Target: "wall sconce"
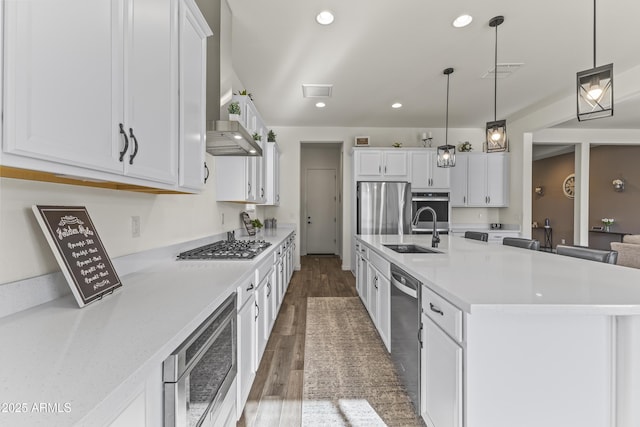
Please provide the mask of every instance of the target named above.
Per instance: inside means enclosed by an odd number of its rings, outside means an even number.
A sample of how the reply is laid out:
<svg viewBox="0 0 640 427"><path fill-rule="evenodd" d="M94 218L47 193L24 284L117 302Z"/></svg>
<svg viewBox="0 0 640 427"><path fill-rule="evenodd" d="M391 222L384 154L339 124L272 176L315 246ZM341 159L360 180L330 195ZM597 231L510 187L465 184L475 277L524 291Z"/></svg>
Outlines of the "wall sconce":
<svg viewBox="0 0 640 427"><path fill-rule="evenodd" d="M612 182L613 187L615 191L620 192L624 191L624 180L622 179L614 179Z"/></svg>
<svg viewBox="0 0 640 427"><path fill-rule="evenodd" d="M423 143L423 147L429 147L430 149L432 142L433 138L432 137L432 132L430 131L428 132L424 132L423 131L421 140Z"/></svg>
<svg viewBox="0 0 640 427"><path fill-rule="evenodd" d="M544 194L544 190L542 186L536 186L534 190L537 195L539 196L543 196Z"/></svg>

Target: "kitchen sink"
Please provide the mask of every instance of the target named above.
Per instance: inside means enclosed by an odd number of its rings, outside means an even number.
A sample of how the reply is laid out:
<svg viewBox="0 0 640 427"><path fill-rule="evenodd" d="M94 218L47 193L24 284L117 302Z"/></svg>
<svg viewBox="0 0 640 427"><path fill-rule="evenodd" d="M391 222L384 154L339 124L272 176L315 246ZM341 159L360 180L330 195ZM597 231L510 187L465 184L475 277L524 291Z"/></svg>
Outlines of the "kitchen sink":
<svg viewBox="0 0 640 427"><path fill-rule="evenodd" d="M438 254L443 252L437 250L413 244L389 244L384 246L396 252L401 253L409 253L413 254L420 253L430 254L434 253Z"/></svg>

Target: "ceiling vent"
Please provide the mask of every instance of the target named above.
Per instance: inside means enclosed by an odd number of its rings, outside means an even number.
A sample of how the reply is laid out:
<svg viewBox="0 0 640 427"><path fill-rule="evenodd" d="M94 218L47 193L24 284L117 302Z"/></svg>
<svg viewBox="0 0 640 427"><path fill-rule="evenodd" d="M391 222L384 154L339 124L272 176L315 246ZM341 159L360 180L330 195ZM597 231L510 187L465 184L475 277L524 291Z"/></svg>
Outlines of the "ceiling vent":
<svg viewBox="0 0 640 427"><path fill-rule="evenodd" d="M302 84L303 98L323 98L332 96L332 92L333 84Z"/></svg>
<svg viewBox="0 0 640 427"><path fill-rule="evenodd" d="M525 63L497 63L497 78L500 79L508 77L522 67ZM484 79L494 79L494 72L495 68L493 67L487 71L481 78Z"/></svg>

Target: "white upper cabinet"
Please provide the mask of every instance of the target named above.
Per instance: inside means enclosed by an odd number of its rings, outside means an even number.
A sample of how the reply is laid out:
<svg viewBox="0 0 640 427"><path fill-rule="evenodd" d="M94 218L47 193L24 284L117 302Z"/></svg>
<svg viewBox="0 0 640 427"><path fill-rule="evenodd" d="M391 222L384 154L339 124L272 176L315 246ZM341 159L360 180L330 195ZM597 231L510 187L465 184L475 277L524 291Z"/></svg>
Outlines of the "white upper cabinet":
<svg viewBox="0 0 640 427"><path fill-rule="evenodd" d="M452 168L451 207L505 207L509 205L508 158L508 153L459 153L456 159L456 166Z"/></svg>
<svg viewBox="0 0 640 427"><path fill-rule="evenodd" d="M206 134L206 38L212 34L206 23L192 1L181 1L179 13L180 55L179 85L180 89L180 153L179 186L200 191L204 185L205 175L204 165Z"/></svg>
<svg viewBox="0 0 640 427"><path fill-rule="evenodd" d="M407 181L409 178L409 168L408 153L403 150L382 150L365 148L354 150L355 164L355 175L356 181L367 180L394 181Z"/></svg>
<svg viewBox="0 0 640 427"><path fill-rule="evenodd" d="M129 133L129 149L124 160L125 174L140 178L172 184L177 182L178 170L178 152L176 142L178 138L178 112L177 74L178 70L177 41L174 21L175 11L171 9L176 5L175 0L129 0L125 14L125 109L124 124Z"/></svg>
<svg viewBox="0 0 640 427"><path fill-rule="evenodd" d="M266 148L265 167L266 181L265 185L266 193L266 197L265 204L278 206L280 203L280 157L279 148L276 142L266 142Z"/></svg>
<svg viewBox="0 0 640 427"><path fill-rule="evenodd" d="M450 186L450 168L442 168L437 166L437 153L435 149L423 149L410 152L411 164L411 181L412 191L421 191L448 190Z"/></svg>
<svg viewBox="0 0 640 427"><path fill-rule="evenodd" d="M23 0L5 2L5 79L2 165L21 168L168 189L179 189L181 184L197 189L193 182L203 180L203 154L195 155L194 151L205 151L202 140L195 149L179 135L198 131L204 139L204 103L193 104L189 98L205 89L199 74L204 74L201 48L210 31L192 0L99 0L88 2L81 0ZM201 18L197 46L185 25L189 18L178 19L179 5L183 12L185 3L192 3L196 14ZM186 80L179 81L179 69L187 72ZM198 170L197 178L187 176L192 170ZM179 85L186 97L181 100L178 95ZM186 175L178 181L179 170Z"/></svg>
<svg viewBox="0 0 640 427"><path fill-rule="evenodd" d="M124 37L123 2L72 0L25 0L5 2L5 33L4 54L5 72L4 115L4 152L111 172L122 172L124 165L119 159L119 153L124 146L124 136L119 134L119 125L124 119L123 91L124 83L122 46ZM129 129L122 125L128 139Z"/></svg>

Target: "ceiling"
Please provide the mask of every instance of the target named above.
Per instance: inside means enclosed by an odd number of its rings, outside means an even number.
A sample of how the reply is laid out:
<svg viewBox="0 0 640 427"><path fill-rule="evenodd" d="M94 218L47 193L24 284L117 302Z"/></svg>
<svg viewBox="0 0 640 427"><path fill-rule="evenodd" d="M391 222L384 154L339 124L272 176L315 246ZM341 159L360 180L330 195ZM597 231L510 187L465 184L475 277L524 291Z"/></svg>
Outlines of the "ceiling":
<svg viewBox="0 0 640 427"><path fill-rule="evenodd" d="M576 72L593 67L593 3L589 0L562 0L515 1L503 0L464 1L403 0L398 2L383 0L329 0L315 1L271 0L228 0L233 15L232 44L234 70L253 98L266 123L272 126L412 127L427 128L445 127L446 79L442 72L447 66L456 69L450 78L449 127L481 127L494 118L494 78L480 78L494 67L495 30L487 25L492 16L503 15L506 21L498 27L498 63L524 63L514 74L498 81L497 119L506 118L530 106L574 94ZM640 0L598 0L597 66L614 62L614 75L640 64ZM333 84L332 97L325 100L327 106L321 110L315 107L316 98L302 98L302 83ZM333 11L336 17L332 26L320 26L315 21L316 14L325 8ZM464 12L475 19L468 27L457 29L452 26L453 19ZM615 125L611 118L593 121L601 128ZM628 113L636 129L639 123L637 109ZM616 105L616 116L625 114L622 105ZM404 104L399 110L390 108L395 101ZM582 126L576 122L567 126Z"/></svg>

